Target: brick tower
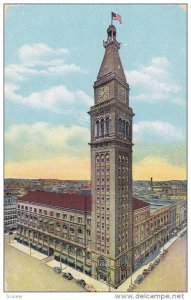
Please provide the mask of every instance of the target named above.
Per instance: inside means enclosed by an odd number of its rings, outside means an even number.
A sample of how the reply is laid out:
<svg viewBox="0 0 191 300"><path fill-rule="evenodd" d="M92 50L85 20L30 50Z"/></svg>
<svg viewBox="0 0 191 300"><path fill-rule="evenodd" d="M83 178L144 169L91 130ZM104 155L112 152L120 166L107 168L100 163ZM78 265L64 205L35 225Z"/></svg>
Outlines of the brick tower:
<svg viewBox="0 0 191 300"><path fill-rule="evenodd" d="M133 111L129 106L129 86L126 80L119 54L120 44L116 39L116 27L111 24L107 30L107 41L103 43L105 50L105 54L96 80L94 84L94 104L89 113L91 117L91 169L92 193L92 276L97 279L102 280L114 287L118 286L132 273L132 223L133 219L132 194L132 126Z"/></svg>

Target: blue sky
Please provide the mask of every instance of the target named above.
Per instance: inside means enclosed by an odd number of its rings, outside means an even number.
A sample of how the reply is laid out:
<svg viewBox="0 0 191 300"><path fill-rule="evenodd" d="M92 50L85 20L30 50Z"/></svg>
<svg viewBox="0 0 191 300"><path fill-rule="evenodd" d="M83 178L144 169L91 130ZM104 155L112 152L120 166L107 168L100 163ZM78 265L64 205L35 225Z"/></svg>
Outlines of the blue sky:
<svg viewBox="0 0 191 300"><path fill-rule="evenodd" d="M89 133L90 123L87 112L93 103L93 84L96 79L104 53L103 42L107 36L106 31L111 21L111 10L122 16L122 24L114 23L117 29L117 39L121 44L120 55L130 89L130 105L136 114L134 118L134 135L133 178L138 179L148 179L152 176L157 179L173 179L186 177L186 141L187 107L187 10L185 6L177 4L140 5L136 4L126 5L76 4L48 5L23 4L6 6L5 11L4 41L5 87L4 113L5 147L5 177L26 177L30 178L51 177L74 179L82 178L86 179L90 178L90 155L88 143L90 139Z"/></svg>

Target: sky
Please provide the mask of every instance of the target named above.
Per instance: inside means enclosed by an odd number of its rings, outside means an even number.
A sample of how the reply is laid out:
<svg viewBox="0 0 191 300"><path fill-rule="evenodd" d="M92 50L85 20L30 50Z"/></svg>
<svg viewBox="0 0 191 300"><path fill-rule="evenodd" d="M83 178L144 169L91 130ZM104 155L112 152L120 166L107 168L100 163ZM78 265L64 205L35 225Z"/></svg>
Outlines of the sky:
<svg viewBox="0 0 191 300"><path fill-rule="evenodd" d="M120 14L122 18L122 24L114 20L117 31L117 39L121 44L120 55L127 81L130 86L130 104L135 114L133 128L133 180L140 180L161 180L186 179L187 159L186 155L187 145L187 7L182 4L126 4L120 5L104 4L19 4L17 5L4 5L4 172L5 178L47 178L70 179L90 179L90 119L87 113L94 102L94 96L93 85L96 80L104 54L103 40L107 40L107 29L111 22L111 11Z"/></svg>

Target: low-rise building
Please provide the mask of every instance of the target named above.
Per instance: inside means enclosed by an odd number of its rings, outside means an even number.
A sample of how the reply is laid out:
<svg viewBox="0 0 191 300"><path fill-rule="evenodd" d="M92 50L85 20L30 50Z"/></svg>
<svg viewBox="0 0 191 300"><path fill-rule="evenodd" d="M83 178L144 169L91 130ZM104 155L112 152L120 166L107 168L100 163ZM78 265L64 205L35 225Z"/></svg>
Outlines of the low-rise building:
<svg viewBox="0 0 191 300"><path fill-rule="evenodd" d="M18 241L21 241L34 248L48 255L54 254L56 259L62 261L91 275L91 197L87 196L71 194L54 193L44 192L32 192L19 199L18 204L18 232L16 237Z"/></svg>
<svg viewBox="0 0 191 300"><path fill-rule="evenodd" d="M31 192L18 200L17 208L18 212L18 230L16 238L19 241L49 255L54 253L55 259L65 263L91 275L91 222L92 200L90 193L68 194L48 192ZM134 197L133 200L134 207L133 236L133 247L132 270L137 269L143 262L166 242L176 228L177 224L182 224L185 219L185 206L180 203L174 203L162 202L152 202L148 203Z"/></svg>

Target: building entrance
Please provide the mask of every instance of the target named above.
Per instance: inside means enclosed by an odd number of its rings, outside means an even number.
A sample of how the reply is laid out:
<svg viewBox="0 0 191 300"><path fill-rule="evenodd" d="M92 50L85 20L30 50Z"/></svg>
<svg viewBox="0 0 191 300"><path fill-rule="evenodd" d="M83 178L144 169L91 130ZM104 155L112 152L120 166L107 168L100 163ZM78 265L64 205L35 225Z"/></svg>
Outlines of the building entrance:
<svg viewBox="0 0 191 300"><path fill-rule="evenodd" d="M107 276L103 273L99 272L98 278L100 281L107 282Z"/></svg>

